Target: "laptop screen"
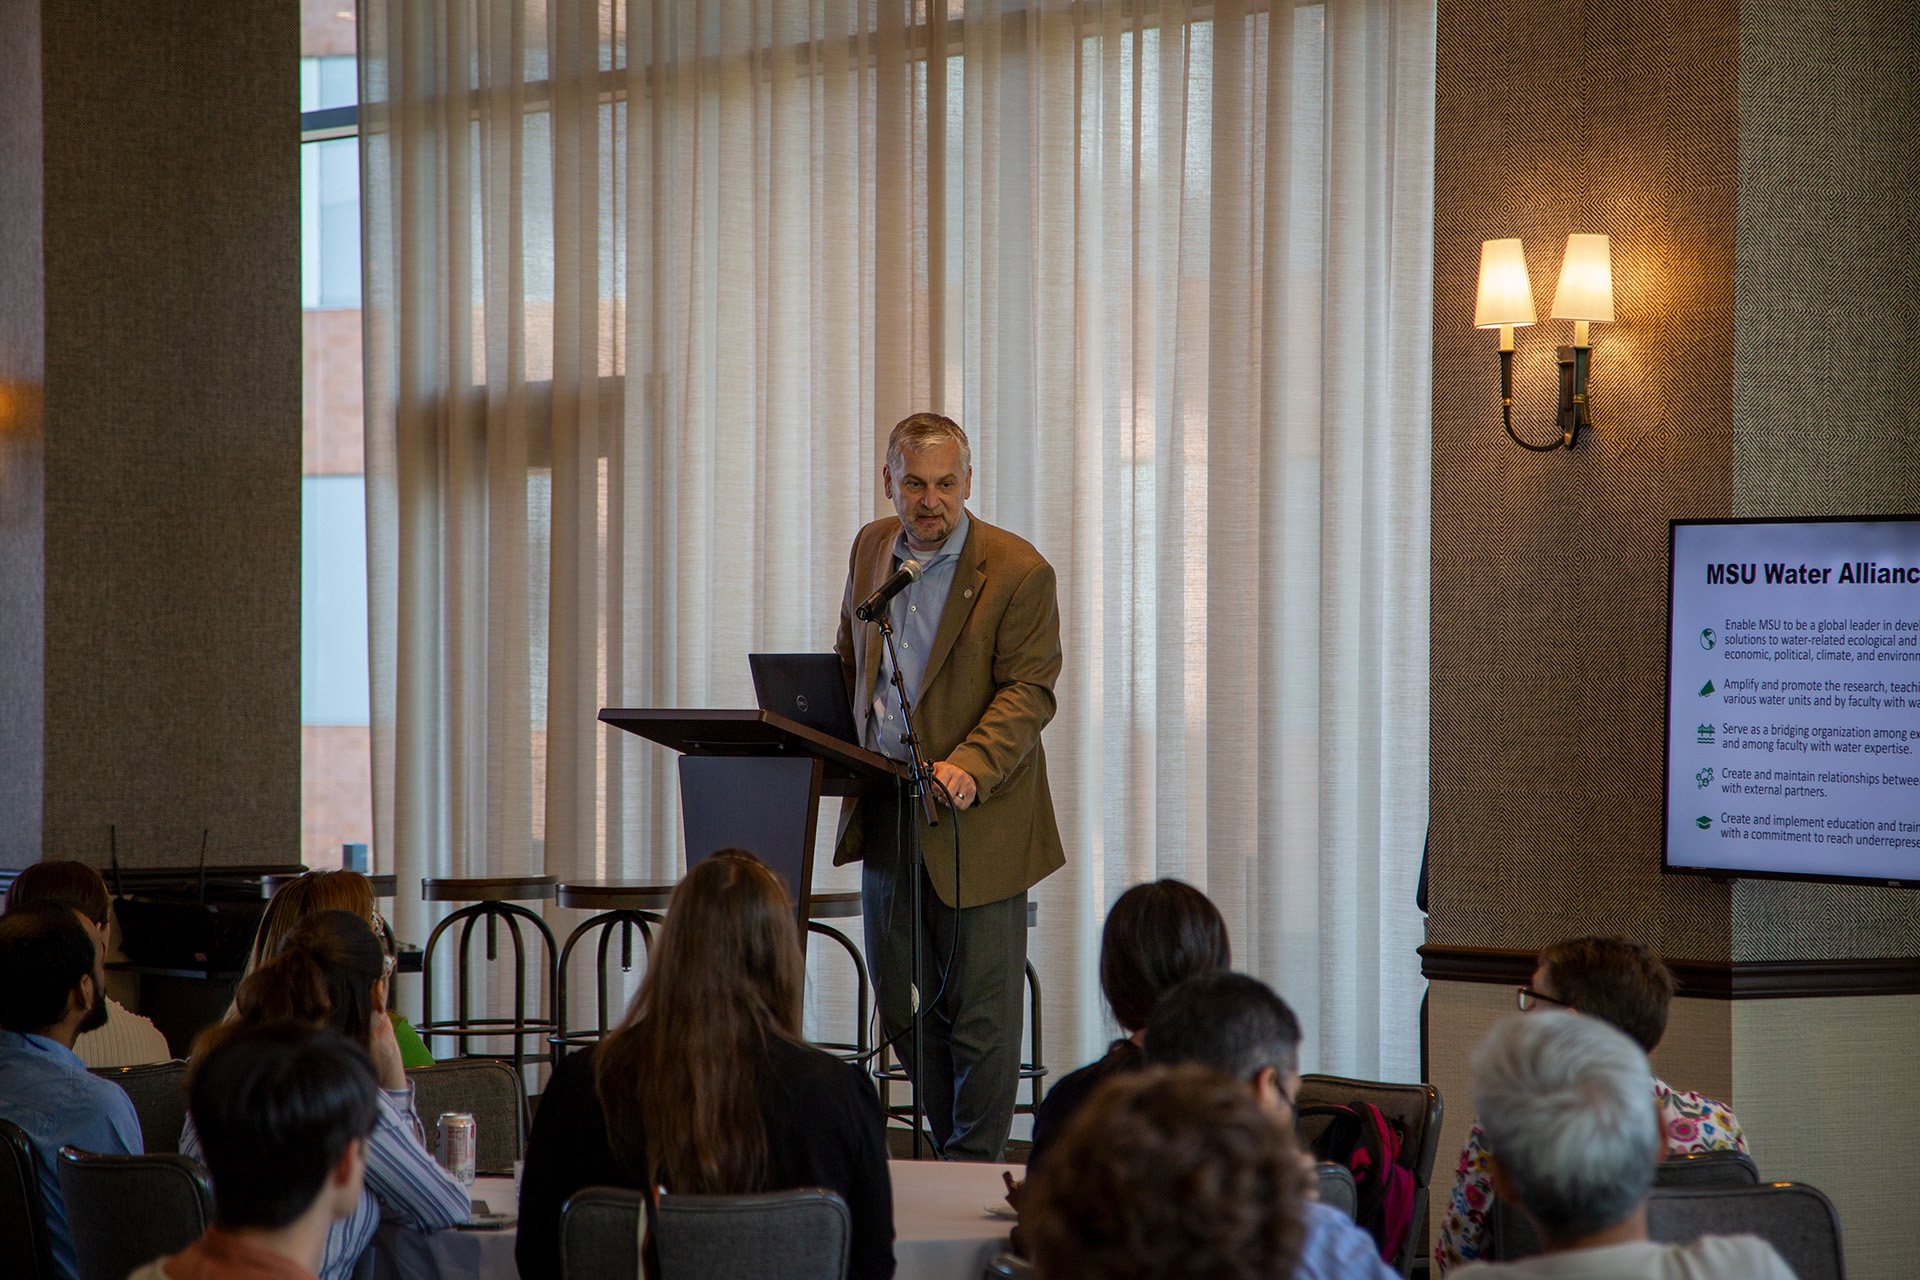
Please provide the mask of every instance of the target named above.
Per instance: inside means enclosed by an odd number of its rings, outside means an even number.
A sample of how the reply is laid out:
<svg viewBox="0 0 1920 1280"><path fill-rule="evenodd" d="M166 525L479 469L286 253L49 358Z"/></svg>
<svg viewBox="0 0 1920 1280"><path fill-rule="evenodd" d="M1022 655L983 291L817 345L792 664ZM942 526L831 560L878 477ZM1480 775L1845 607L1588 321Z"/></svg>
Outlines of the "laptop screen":
<svg viewBox="0 0 1920 1280"><path fill-rule="evenodd" d="M803 653L795 654L748 654L759 707L841 740L860 746L861 738L853 714L840 656L834 653Z"/></svg>

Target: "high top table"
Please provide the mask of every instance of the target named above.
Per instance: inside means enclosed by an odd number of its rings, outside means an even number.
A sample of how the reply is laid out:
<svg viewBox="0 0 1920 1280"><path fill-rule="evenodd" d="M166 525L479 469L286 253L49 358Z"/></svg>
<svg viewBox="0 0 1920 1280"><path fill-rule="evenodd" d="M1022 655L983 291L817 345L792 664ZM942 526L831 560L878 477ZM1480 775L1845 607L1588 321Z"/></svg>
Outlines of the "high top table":
<svg viewBox="0 0 1920 1280"><path fill-rule="evenodd" d="M890 1175L894 1193L896 1280L979 1280L990 1258L1006 1249L1010 1222L988 1215L987 1206L1004 1204L1003 1172L1025 1177L1024 1165L890 1161ZM514 1229L495 1231L445 1230L423 1237L416 1233L399 1245L409 1278L419 1280L477 1280L517 1280ZM470 1195L497 1213L518 1208L511 1178L476 1178Z"/></svg>

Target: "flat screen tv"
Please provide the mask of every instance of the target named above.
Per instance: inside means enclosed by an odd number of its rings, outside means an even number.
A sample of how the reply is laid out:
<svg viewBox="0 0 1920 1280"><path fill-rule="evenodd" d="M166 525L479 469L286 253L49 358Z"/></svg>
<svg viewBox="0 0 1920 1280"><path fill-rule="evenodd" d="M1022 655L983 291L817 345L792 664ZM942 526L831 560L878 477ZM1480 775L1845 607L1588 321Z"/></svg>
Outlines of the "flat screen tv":
<svg viewBox="0 0 1920 1280"><path fill-rule="evenodd" d="M1920 517L1843 517L1811 519L1671 521L1664 869L1726 877L1802 878L1920 886Z"/></svg>

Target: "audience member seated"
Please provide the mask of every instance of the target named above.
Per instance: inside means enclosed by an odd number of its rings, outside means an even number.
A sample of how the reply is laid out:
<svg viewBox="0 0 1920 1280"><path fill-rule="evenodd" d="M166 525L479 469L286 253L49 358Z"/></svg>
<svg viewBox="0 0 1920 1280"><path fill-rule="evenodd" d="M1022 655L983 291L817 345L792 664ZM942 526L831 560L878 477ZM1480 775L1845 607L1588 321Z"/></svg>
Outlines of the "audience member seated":
<svg viewBox="0 0 1920 1280"><path fill-rule="evenodd" d="M1216 972L1192 977L1169 990L1156 1005L1144 1035L1146 1061L1158 1065L1199 1064L1247 1084L1261 1108L1292 1127L1292 1107L1302 1081L1298 1069L1299 1023L1288 1005L1261 981L1240 973ZM1302 1232L1295 1269L1290 1273L1299 1280L1367 1279L1390 1280L1396 1273L1384 1265L1374 1239L1337 1209L1306 1198L1297 1210ZM1311 1156L1301 1152L1302 1187L1313 1188Z"/></svg>
<svg viewBox="0 0 1920 1280"><path fill-rule="evenodd" d="M1625 1032L1649 1055L1664 1035L1675 984L1672 975L1648 947L1623 939L1586 937L1559 942L1542 952L1530 986L1520 992L1521 1009L1563 1006L1602 1020ZM1492 1197L1483 1129L1477 1122L1470 1132L1457 1168L1456 1183L1432 1253L1442 1272L1485 1255L1488 1245L1487 1215ZM1655 1076L1650 1084L1662 1119L1669 1153L1677 1155L1728 1149L1746 1151L1740 1127L1728 1107L1696 1093L1676 1090Z"/></svg>
<svg viewBox="0 0 1920 1280"><path fill-rule="evenodd" d="M413 1104L413 1085L406 1075L386 1010L390 959L365 920L350 911L333 910L310 917L286 935L276 956L242 981L235 1000L236 1016L204 1033L196 1047L196 1063L239 1029L283 1021L328 1027L346 1036L369 1055L380 1087L378 1115L366 1147L365 1186L354 1212L331 1225L319 1274L322 1280L347 1280L382 1219L416 1230L442 1229L467 1220L471 1204L466 1189L437 1164L427 1150ZM191 1111L179 1144L182 1153L202 1160L202 1143Z"/></svg>
<svg viewBox="0 0 1920 1280"><path fill-rule="evenodd" d="M1707 1236L1683 1247L1648 1241L1645 1203L1665 1146L1655 1086L1645 1055L1627 1035L1598 1019L1545 1010L1532 1017L1510 1016L1494 1028L1472 1059L1472 1092L1485 1139L1489 1177L1500 1198L1520 1207L1538 1230L1544 1254L1515 1262L1474 1264L1457 1272L1461 1278L1506 1275L1544 1280L1791 1280L1793 1273L1771 1245L1753 1236Z"/></svg>
<svg viewBox="0 0 1920 1280"><path fill-rule="evenodd" d="M235 1029L196 1059L191 1075L189 1109L214 1189L214 1223L203 1236L183 1251L140 1268L128 1280L312 1280L321 1267L332 1226L355 1213L361 1203L369 1137L381 1108L380 1092L366 1052L333 1031L291 1022Z"/></svg>
<svg viewBox="0 0 1920 1280"><path fill-rule="evenodd" d="M1183 1280L1195 1276L1225 1280L1274 1280L1304 1274L1295 1267L1303 1236L1303 1188L1310 1183L1288 1129L1237 1080L1200 1066L1152 1067L1110 1078L1080 1109L1027 1184L1025 1213L1037 1276L1044 1280Z"/></svg>
<svg viewBox="0 0 1920 1280"><path fill-rule="evenodd" d="M1034 1114L1029 1166L1034 1165L1084 1101L1109 1077L1143 1067L1145 1060L1141 1047L1148 1018L1160 996L1179 981L1198 973L1229 968L1231 959L1227 928L1218 910L1202 892L1179 880L1164 879L1131 887L1115 903L1106 920L1102 936L1099 973L1102 991L1124 1037L1112 1043L1102 1058L1059 1079L1046 1094Z"/></svg>
<svg viewBox="0 0 1920 1280"><path fill-rule="evenodd" d="M851 1210L851 1280L888 1280L894 1272L892 1203L882 1112L874 1084L862 1070L802 1043L800 1029L803 964L793 905L780 879L749 853L727 849L696 864L674 892L643 982L623 1022L602 1044L567 1057L555 1070L536 1112L521 1183L517 1256L521 1280L559 1280L561 1208L584 1186L657 1187L680 1194L733 1194L819 1186L840 1194Z"/></svg>
<svg viewBox="0 0 1920 1280"><path fill-rule="evenodd" d="M393 951L392 934L377 908L372 882L367 876L352 871L310 871L281 886L271 899L259 925L243 975L252 973L277 954L286 935L312 916L326 910L346 910L368 922L390 957ZM436 1059L406 1018L390 1009L388 1013L405 1068L433 1065Z"/></svg>
<svg viewBox="0 0 1920 1280"><path fill-rule="evenodd" d="M53 902L80 912L100 935L103 950L111 951L111 896L99 872L84 863L67 860L45 860L22 869L5 895L8 912L34 902ZM150 1020L131 1012L109 997L104 1000L104 1024L79 1036L72 1049L89 1068L121 1067L171 1060L172 1054L164 1036Z"/></svg>
<svg viewBox="0 0 1920 1280"><path fill-rule="evenodd" d="M104 1021L104 947L98 934L81 913L49 900L18 907L0 918L0 1116L18 1126L31 1141L45 1206L54 1269L63 1280L77 1280L76 1260L55 1163L60 1147L68 1144L100 1154L139 1154L144 1150L141 1129L131 1101L120 1086L91 1075L73 1049L76 1037Z"/></svg>

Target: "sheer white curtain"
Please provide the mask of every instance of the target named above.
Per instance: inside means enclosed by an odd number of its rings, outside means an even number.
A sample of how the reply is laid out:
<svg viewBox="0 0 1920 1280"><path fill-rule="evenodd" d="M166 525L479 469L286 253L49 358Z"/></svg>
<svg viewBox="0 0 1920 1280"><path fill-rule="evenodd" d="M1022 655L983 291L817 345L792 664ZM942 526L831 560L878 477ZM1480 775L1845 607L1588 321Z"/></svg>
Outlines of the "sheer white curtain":
<svg viewBox="0 0 1920 1280"><path fill-rule="evenodd" d="M1171 874L1205 887L1229 917L1238 964L1273 981L1307 1024L1309 1067L1407 1079L1416 1074L1419 919L1412 902L1426 811L1433 0L1328 0L1327 4L884 2L367 0L362 15L377 858L401 873L672 877L681 866L671 757L595 723L601 705L751 706L746 652L829 645L852 532L884 509L877 476L887 427L918 407L956 415L976 441L975 511L1032 539L1059 569L1066 666L1048 746L1070 865L1041 886L1032 953L1048 992L1047 1057L1058 1071L1092 1056L1107 1033L1095 972L1105 908L1128 883ZM844 1039L846 977L818 956L814 1029ZM423 936L425 908L404 902L402 929Z"/></svg>

